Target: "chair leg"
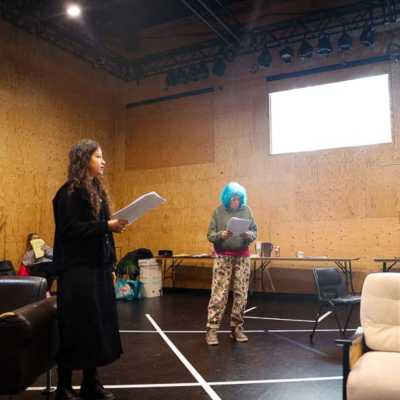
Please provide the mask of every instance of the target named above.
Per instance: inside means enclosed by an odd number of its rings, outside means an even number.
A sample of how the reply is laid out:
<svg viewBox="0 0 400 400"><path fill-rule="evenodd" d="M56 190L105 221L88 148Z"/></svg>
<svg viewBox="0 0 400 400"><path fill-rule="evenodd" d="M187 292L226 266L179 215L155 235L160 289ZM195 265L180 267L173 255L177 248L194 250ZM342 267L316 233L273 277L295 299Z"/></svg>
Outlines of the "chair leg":
<svg viewBox="0 0 400 400"><path fill-rule="evenodd" d="M48 395L56 390L52 385L51 383L52 381L52 368L50 368L46 373L46 388L40 393L43 395Z"/></svg>
<svg viewBox="0 0 400 400"><path fill-rule="evenodd" d="M345 324L343 331L343 337L345 337L347 328L348 328L348 324L349 324L353 309L353 304L350 304L350 308L348 312Z"/></svg>
<svg viewBox="0 0 400 400"><path fill-rule="evenodd" d="M319 319L323 309L324 305L321 304L317 313L316 316L312 332L310 335L310 342L313 343L313 338L315 334L315 331L317 327Z"/></svg>
<svg viewBox="0 0 400 400"><path fill-rule="evenodd" d="M334 307L333 310L332 310L338 326L339 330L341 336L344 337L344 332L341 325L340 320L336 312L336 307Z"/></svg>

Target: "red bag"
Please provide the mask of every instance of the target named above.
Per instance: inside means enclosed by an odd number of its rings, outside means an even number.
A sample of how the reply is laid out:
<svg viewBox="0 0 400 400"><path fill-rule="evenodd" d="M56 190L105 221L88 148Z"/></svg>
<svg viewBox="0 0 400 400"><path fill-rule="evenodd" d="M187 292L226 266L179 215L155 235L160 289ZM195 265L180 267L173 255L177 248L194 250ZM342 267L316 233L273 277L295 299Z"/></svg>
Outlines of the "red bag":
<svg viewBox="0 0 400 400"><path fill-rule="evenodd" d="M17 273L18 276L28 276L30 275L28 270L26 266L22 263L21 262L19 269Z"/></svg>

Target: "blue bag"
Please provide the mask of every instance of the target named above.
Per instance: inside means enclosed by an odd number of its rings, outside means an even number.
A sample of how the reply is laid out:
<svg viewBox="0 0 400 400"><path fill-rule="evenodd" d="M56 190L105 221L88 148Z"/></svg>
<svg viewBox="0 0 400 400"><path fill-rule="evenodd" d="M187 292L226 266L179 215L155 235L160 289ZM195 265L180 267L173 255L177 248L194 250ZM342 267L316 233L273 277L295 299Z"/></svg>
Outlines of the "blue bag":
<svg viewBox="0 0 400 400"><path fill-rule="evenodd" d="M117 279L115 283L115 295L117 300L121 300L130 301L141 298L141 288L142 284L140 281L136 280Z"/></svg>

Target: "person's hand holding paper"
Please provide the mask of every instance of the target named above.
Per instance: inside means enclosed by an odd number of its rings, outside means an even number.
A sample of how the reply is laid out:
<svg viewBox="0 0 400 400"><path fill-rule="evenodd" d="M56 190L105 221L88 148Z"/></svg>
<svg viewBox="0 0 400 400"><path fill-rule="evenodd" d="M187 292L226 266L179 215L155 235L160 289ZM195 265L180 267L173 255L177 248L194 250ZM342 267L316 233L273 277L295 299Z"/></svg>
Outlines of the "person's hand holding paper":
<svg viewBox="0 0 400 400"><path fill-rule="evenodd" d="M122 233L125 229L128 224L128 221L123 219L112 219L108 221L108 226L111 231L115 233Z"/></svg>
<svg viewBox="0 0 400 400"><path fill-rule="evenodd" d="M224 240L232 236L232 232L228 231L230 230L225 230L223 231L222 231L221 235L221 239Z"/></svg>

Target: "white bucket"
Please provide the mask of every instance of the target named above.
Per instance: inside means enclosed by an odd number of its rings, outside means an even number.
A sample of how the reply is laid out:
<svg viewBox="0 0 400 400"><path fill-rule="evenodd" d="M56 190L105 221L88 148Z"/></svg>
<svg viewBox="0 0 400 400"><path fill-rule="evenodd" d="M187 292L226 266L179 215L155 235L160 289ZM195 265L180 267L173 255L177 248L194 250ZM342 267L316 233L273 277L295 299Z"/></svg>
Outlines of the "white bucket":
<svg viewBox="0 0 400 400"><path fill-rule="evenodd" d="M155 259L145 259L139 260L140 274L139 279L142 283L142 297L157 297L162 295L162 272L160 266Z"/></svg>

